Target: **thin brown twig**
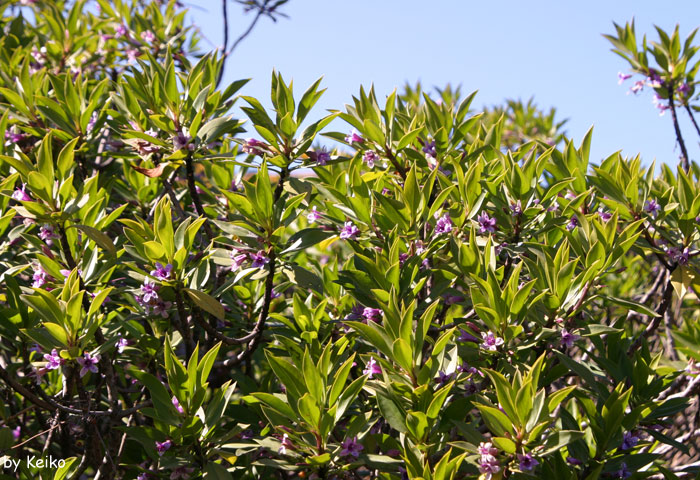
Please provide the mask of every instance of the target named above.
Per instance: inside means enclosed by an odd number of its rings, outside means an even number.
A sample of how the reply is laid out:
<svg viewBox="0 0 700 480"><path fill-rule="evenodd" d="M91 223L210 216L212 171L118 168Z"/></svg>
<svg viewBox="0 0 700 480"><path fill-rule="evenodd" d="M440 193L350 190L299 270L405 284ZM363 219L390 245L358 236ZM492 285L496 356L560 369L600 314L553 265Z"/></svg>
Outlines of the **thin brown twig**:
<svg viewBox="0 0 700 480"><path fill-rule="evenodd" d="M682 154L681 159L681 166L687 174L690 170L690 166L688 154L682 135L677 117L677 114L674 99L674 92L673 83L669 82L667 88L669 99L669 104L676 137L676 139L681 149Z"/></svg>

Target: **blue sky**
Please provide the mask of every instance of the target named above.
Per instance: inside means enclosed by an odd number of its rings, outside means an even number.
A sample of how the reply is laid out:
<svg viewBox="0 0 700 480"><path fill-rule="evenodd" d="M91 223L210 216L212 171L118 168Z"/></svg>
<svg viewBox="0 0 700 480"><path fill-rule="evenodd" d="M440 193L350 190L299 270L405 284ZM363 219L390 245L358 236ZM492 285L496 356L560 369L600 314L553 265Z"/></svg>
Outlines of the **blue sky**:
<svg viewBox="0 0 700 480"><path fill-rule="evenodd" d="M279 70L287 80L292 78L299 94L318 77L325 76L322 85L328 89L316 108L319 118L325 109L344 107L359 90L360 85L374 84L378 97L383 98L395 88L420 80L425 87L461 84L463 93L479 90L473 107L498 104L509 98L533 99L542 108L556 107L560 119L568 118L567 133L578 143L590 126L594 126L592 162L621 149L626 156L641 154L645 164L655 160L675 165L679 154L669 113L660 117L652 102L652 93L626 94L631 84L617 85L617 72L625 70L625 62L612 52L602 33L613 33L613 21L623 24L634 17L639 39L644 32L655 41L654 24L670 31L679 22L683 37L699 25L700 2L680 0L669 3L646 1L521 1L479 2L463 0L352 0L292 0L280 10L290 16L275 23L263 18L250 36L240 45L228 62L224 82L242 78L253 78L242 92L267 101L272 68ZM206 38L201 48L209 49L223 44L221 2L213 0L186 3L194 20ZM232 2L229 7L230 38L235 38L245 29L253 16L243 14L239 5ZM683 112L680 120L691 159L700 161L699 139ZM335 129L346 129L341 122Z"/></svg>

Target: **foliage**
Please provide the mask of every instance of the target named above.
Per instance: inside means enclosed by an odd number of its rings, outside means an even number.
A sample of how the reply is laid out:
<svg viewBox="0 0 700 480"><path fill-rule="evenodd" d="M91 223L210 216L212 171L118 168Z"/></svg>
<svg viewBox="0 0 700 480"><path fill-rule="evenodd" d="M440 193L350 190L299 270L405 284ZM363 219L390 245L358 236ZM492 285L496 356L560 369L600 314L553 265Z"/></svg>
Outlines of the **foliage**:
<svg viewBox="0 0 700 480"><path fill-rule="evenodd" d="M175 3L99 2L100 11L81 15L85 2L36 2L32 21L22 10L3 17L0 45L0 132L7 140L0 148L0 315L2 396L0 438L4 456L50 455L67 460L59 471L20 464L24 478L349 478L401 479L510 478L680 478L669 465L675 454L698 455L686 445L697 426L673 423L697 397L700 339L695 297L700 210L700 167L656 169L615 153L598 164L589 163L592 131L578 145L565 137L555 116L518 101L480 113L471 108L475 96L447 87L434 98L417 87L379 99L373 89L362 89L346 109L322 116L310 113L323 92L318 80L299 97L279 73L272 72L270 111L258 99L242 96L247 124L231 116L242 81L217 89L223 58L209 53L195 61L184 51L198 45ZM352 132L324 132L335 117L347 122ZM320 134L343 145L331 152L320 144ZM610 37L621 51L635 42Z"/></svg>

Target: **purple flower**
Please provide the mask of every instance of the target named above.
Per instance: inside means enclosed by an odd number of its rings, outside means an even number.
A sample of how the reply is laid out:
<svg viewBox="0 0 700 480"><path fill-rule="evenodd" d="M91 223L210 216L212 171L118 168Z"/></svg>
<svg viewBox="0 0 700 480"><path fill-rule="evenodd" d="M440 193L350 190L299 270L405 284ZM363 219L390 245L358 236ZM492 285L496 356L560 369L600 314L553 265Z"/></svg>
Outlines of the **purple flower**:
<svg viewBox="0 0 700 480"><path fill-rule="evenodd" d="M465 329L460 329L460 335L457 339L458 342L470 342L479 343L480 341L478 338L464 330Z"/></svg>
<svg viewBox="0 0 700 480"><path fill-rule="evenodd" d="M36 264L32 267L34 268L32 277L33 281L32 287L36 288L40 288L51 278L47 272L43 268L41 264Z"/></svg>
<svg viewBox="0 0 700 480"><path fill-rule="evenodd" d="M265 143L253 138L246 139L246 141L241 150L245 153L256 156L262 156L264 153L267 146Z"/></svg>
<svg viewBox="0 0 700 480"><path fill-rule="evenodd" d="M582 461L574 457L570 456L569 455L566 459L567 462L572 465L582 465L583 463Z"/></svg>
<svg viewBox="0 0 700 480"><path fill-rule="evenodd" d="M115 29L115 31L114 38L118 38L122 36L128 36L128 30L126 26L122 24L119 24Z"/></svg>
<svg viewBox="0 0 700 480"><path fill-rule="evenodd" d="M618 72L618 85L622 84L625 80L629 79L633 75L629 74L625 74L621 72Z"/></svg>
<svg viewBox="0 0 700 480"><path fill-rule="evenodd" d="M498 449L494 447L491 442L480 442L480 443L477 449L477 453L483 457L490 457L495 458L496 455L498 455Z"/></svg>
<svg viewBox="0 0 700 480"><path fill-rule="evenodd" d="M58 239L59 235L55 233L52 225L48 224L45 224L40 227L39 237L46 242L47 245L52 245L52 239Z"/></svg>
<svg viewBox="0 0 700 480"><path fill-rule="evenodd" d="M150 305L153 309L153 314L159 315L163 318L169 318L169 310L172 306L172 302L163 300L159 298L155 303Z"/></svg>
<svg viewBox="0 0 700 480"><path fill-rule="evenodd" d="M19 439L21 435L21 426L17 426L16 428L12 429L12 434L13 438L15 441L19 440Z"/></svg>
<svg viewBox="0 0 700 480"><path fill-rule="evenodd" d="M127 339L120 336L120 337L116 344L117 352L119 353L123 353L125 347L129 345L129 341Z"/></svg>
<svg viewBox="0 0 700 480"><path fill-rule="evenodd" d="M373 375L382 373L381 367L379 365L373 357L370 358L364 370L363 369L363 374L367 374L369 379L372 379Z"/></svg>
<svg viewBox="0 0 700 480"><path fill-rule="evenodd" d="M97 111L93 112L88 123L86 127L86 133L89 134L93 131L97 121L98 117Z"/></svg>
<svg viewBox="0 0 700 480"><path fill-rule="evenodd" d="M635 435L631 432L623 432L623 440L620 447L623 450L628 450L633 448L637 445L639 441L639 437Z"/></svg>
<svg viewBox="0 0 700 480"><path fill-rule="evenodd" d="M360 305L356 305L352 307L351 312L343 319L346 320L363 320L364 309L365 308Z"/></svg>
<svg viewBox="0 0 700 480"><path fill-rule="evenodd" d="M128 61L128 63L133 63L135 62L137 57L141 55L141 52L137 49L131 48L126 50L126 54Z"/></svg>
<svg viewBox="0 0 700 480"><path fill-rule="evenodd" d="M99 355L92 356L89 352L85 352L83 356L78 358L77 361L82 367L80 371L80 377L82 377L89 372L98 373L97 365L101 356Z"/></svg>
<svg viewBox="0 0 700 480"><path fill-rule="evenodd" d="M5 133L5 137L8 141L6 145L10 144L14 144L18 143L23 140L26 136L26 135L20 132L12 131L6 131Z"/></svg>
<svg viewBox="0 0 700 480"><path fill-rule="evenodd" d="M321 213L317 211L317 207L313 206L311 211L307 214L307 219L309 223L314 223L320 219L321 217Z"/></svg>
<svg viewBox="0 0 700 480"><path fill-rule="evenodd" d="M172 472L169 478L172 480L186 479L190 478L190 474L195 471L193 467L179 466Z"/></svg>
<svg viewBox="0 0 700 480"><path fill-rule="evenodd" d="M572 216L569 220L566 225L566 230L570 231L574 230L579 224L578 220L576 216Z"/></svg>
<svg viewBox="0 0 700 480"><path fill-rule="evenodd" d="M48 362L45 368L49 370L57 369L64 363L64 359L58 354L57 349L53 349L50 354L44 354L44 359Z"/></svg>
<svg viewBox="0 0 700 480"><path fill-rule="evenodd" d="M670 108L669 104L665 103L664 102L662 98L657 94L654 94L653 99L652 97L652 102L655 106L660 111L659 116L663 116L666 110Z"/></svg>
<svg viewBox="0 0 700 480"><path fill-rule="evenodd" d="M379 323L383 315L383 311L381 309L377 309L368 307L364 309L362 315L365 320L370 321L370 320Z"/></svg>
<svg viewBox="0 0 700 480"><path fill-rule="evenodd" d="M690 86L686 83L685 82L678 86L677 91L681 97L684 97L688 95L690 91Z"/></svg>
<svg viewBox="0 0 700 480"><path fill-rule="evenodd" d="M33 201L33 200L25 190L26 189L26 185L27 184L23 183L21 188L16 188L11 197L15 200L22 201Z"/></svg>
<svg viewBox="0 0 700 480"><path fill-rule="evenodd" d="M443 297L447 306L462 302L465 300L463 296L446 294Z"/></svg>
<svg viewBox="0 0 700 480"><path fill-rule="evenodd" d="M362 158L363 162L368 166L369 169L374 168L376 162L377 163L378 162L380 158L375 151L371 150L367 150L364 154Z"/></svg>
<svg viewBox="0 0 700 480"><path fill-rule="evenodd" d="M183 149L190 150L188 151L193 151L195 147L192 141L191 137L182 131L178 131L178 133L174 136L172 138L174 150L177 151Z"/></svg>
<svg viewBox="0 0 700 480"><path fill-rule="evenodd" d="M658 74L655 70L651 69L649 75L646 80L648 85L653 88L658 88L664 85L664 81Z"/></svg>
<svg viewBox="0 0 700 480"><path fill-rule="evenodd" d="M263 251L259 251L256 253L251 253L250 255L251 261L252 259L251 267L256 268L263 268L270 260Z"/></svg>
<svg viewBox="0 0 700 480"><path fill-rule="evenodd" d="M147 43L152 43L156 40L156 36L155 35L152 31L148 30L143 32L142 32L140 36L141 36L142 40Z"/></svg>
<svg viewBox="0 0 700 480"><path fill-rule="evenodd" d="M658 202L654 199L650 199L645 202L644 209L645 212L649 213L652 218L656 218L661 210L661 207Z"/></svg>
<svg viewBox="0 0 700 480"><path fill-rule="evenodd" d="M435 141L433 140L431 141L426 141L422 149L423 152L432 157L436 157L438 155L436 154Z"/></svg>
<svg viewBox="0 0 700 480"><path fill-rule="evenodd" d="M521 215L523 213L521 201L517 200L516 202L512 203L509 205L511 212L511 216L515 217Z"/></svg>
<svg viewBox="0 0 700 480"><path fill-rule="evenodd" d="M436 379L439 385L442 386L446 384L452 380L454 376L453 372L448 374L442 371L438 371L438 375L437 379Z"/></svg>
<svg viewBox="0 0 700 480"><path fill-rule="evenodd" d="M613 216L611 212L605 211L602 207L598 209L598 214L603 222L605 222L609 221L612 217Z"/></svg>
<svg viewBox="0 0 700 480"><path fill-rule="evenodd" d="M155 442L156 449L159 456L162 456L170 447L171 449L172 443L169 439L163 442Z"/></svg>
<svg viewBox="0 0 700 480"><path fill-rule="evenodd" d="M234 248L231 252L230 256L233 261L231 268L232 272L238 270L245 262L248 258L248 255L244 253L240 253L240 250Z"/></svg>
<svg viewBox="0 0 700 480"><path fill-rule="evenodd" d="M490 217L487 212L482 212L477 218L479 225L479 233L483 234L487 232L492 233L496 232L496 227L497 223L495 218Z"/></svg>
<svg viewBox="0 0 700 480"><path fill-rule="evenodd" d="M342 239L350 239L354 240L359 235L360 231L351 221L346 221L342 230L341 228L340 237Z"/></svg>
<svg viewBox="0 0 700 480"><path fill-rule="evenodd" d="M501 468L499 463L497 459L491 456L483 456L480 460L479 469L480 473L484 474L483 477L486 480L490 480L493 478L493 474L495 474L499 472Z"/></svg>
<svg viewBox="0 0 700 480"><path fill-rule="evenodd" d="M160 287L156 285L154 281L150 279L145 279L141 287L141 291L143 294L141 298L143 303L150 303L157 300L158 296L157 292Z"/></svg>
<svg viewBox="0 0 700 480"><path fill-rule="evenodd" d="M156 264L156 269L151 271L150 274L155 277L159 280L164 281L162 280L167 280L170 276L173 266L172 264L168 264L165 266L158 262Z"/></svg>
<svg viewBox="0 0 700 480"><path fill-rule="evenodd" d="M533 458L531 454L527 453L528 454L517 454L517 458L519 462L519 467L521 471L530 471L534 469L539 463L535 458Z"/></svg>
<svg viewBox="0 0 700 480"><path fill-rule="evenodd" d="M363 143L364 139L353 129L352 132L345 137L345 142L350 144L355 143Z"/></svg>
<svg viewBox="0 0 700 480"><path fill-rule="evenodd" d="M674 261L681 265L686 265L689 261L689 248L685 247L682 251L676 247L672 247L668 249L667 253L671 258Z"/></svg>
<svg viewBox="0 0 700 480"><path fill-rule="evenodd" d="M443 216L438 219L435 226L435 234L451 233L453 228L453 224L450 217L448 213L444 213Z"/></svg>
<svg viewBox="0 0 700 480"><path fill-rule="evenodd" d="M497 351L499 346L503 345L504 341L502 338L495 336L493 332L489 331L488 333L484 332L481 333L482 339L483 339L482 344L482 348L491 351Z"/></svg>
<svg viewBox="0 0 700 480"><path fill-rule="evenodd" d="M621 478L624 479L629 477L633 474L632 473L628 468L625 462L624 461L621 465L621 469L614 473L617 477L617 478Z"/></svg>
<svg viewBox="0 0 700 480"><path fill-rule="evenodd" d="M307 152L307 154L311 160L316 162L319 166L325 166L331 158L329 153L322 149L317 151L311 151Z"/></svg>
<svg viewBox="0 0 700 480"><path fill-rule="evenodd" d="M642 91L644 86L644 82L642 81L636 81L630 89L630 92L636 94L641 91Z"/></svg>
<svg viewBox="0 0 700 480"><path fill-rule="evenodd" d="M562 329L560 336L560 342L562 346L567 348L571 348L576 340L578 340L579 336L567 331L566 329Z"/></svg>
<svg viewBox="0 0 700 480"><path fill-rule="evenodd" d="M178 397L173 396L171 401L176 410L181 414L184 414L184 409L180 404L177 398Z"/></svg>
<svg viewBox="0 0 700 480"><path fill-rule="evenodd" d="M340 456L352 456L358 458L360 454L364 447L358 442L357 437L352 438L347 438L341 443L342 449L340 452Z"/></svg>

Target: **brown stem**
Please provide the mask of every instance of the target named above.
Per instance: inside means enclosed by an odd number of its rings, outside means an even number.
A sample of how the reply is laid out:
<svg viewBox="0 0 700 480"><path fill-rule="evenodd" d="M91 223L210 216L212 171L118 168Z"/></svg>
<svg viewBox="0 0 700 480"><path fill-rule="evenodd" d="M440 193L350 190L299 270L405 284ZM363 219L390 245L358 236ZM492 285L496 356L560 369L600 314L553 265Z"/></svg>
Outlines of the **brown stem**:
<svg viewBox="0 0 700 480"><path fill-rule="evenodd" d="M384 152L387 157L390 161L401 177L404 181L406 178L406 172L405 168L400 165L396 157L388 146L384 146Z"/></svg>
<svg viewBox="0 0 700 480"><path fill-rule="evenodd" d="M672 268L666 270L667 279L661 302L656 310L657 316L653 318L651 323L647 327L637 338L627 351L628 355L632 355L635 351L639 349L642 344L643 340L647 338L657 330L665 314L671 303L673 296L673 285L671 279L672 272L677 267L673 266Z"/></svg>
<svg viewBox="0 0 700 480"><path fill-rule="evenodd" d="M205 213L198 193L197 193L192 159L192 155L190 153L185 159L189 192L195 206L195 208L199 216L203 217L205 221L203 225L205 232L209 241L213 240L214 236Z"/></svg>
<svg viewBox="0 0 700 480"><path fill-rule="evenodd" d="M674 92L673 83L669 82L667 89L669 97L669 104L675 132L676 139L680 146L682 152L681 163L683 169L687 174L690 170L690 167L688 154L678 121L674 100Z"/></svg>

